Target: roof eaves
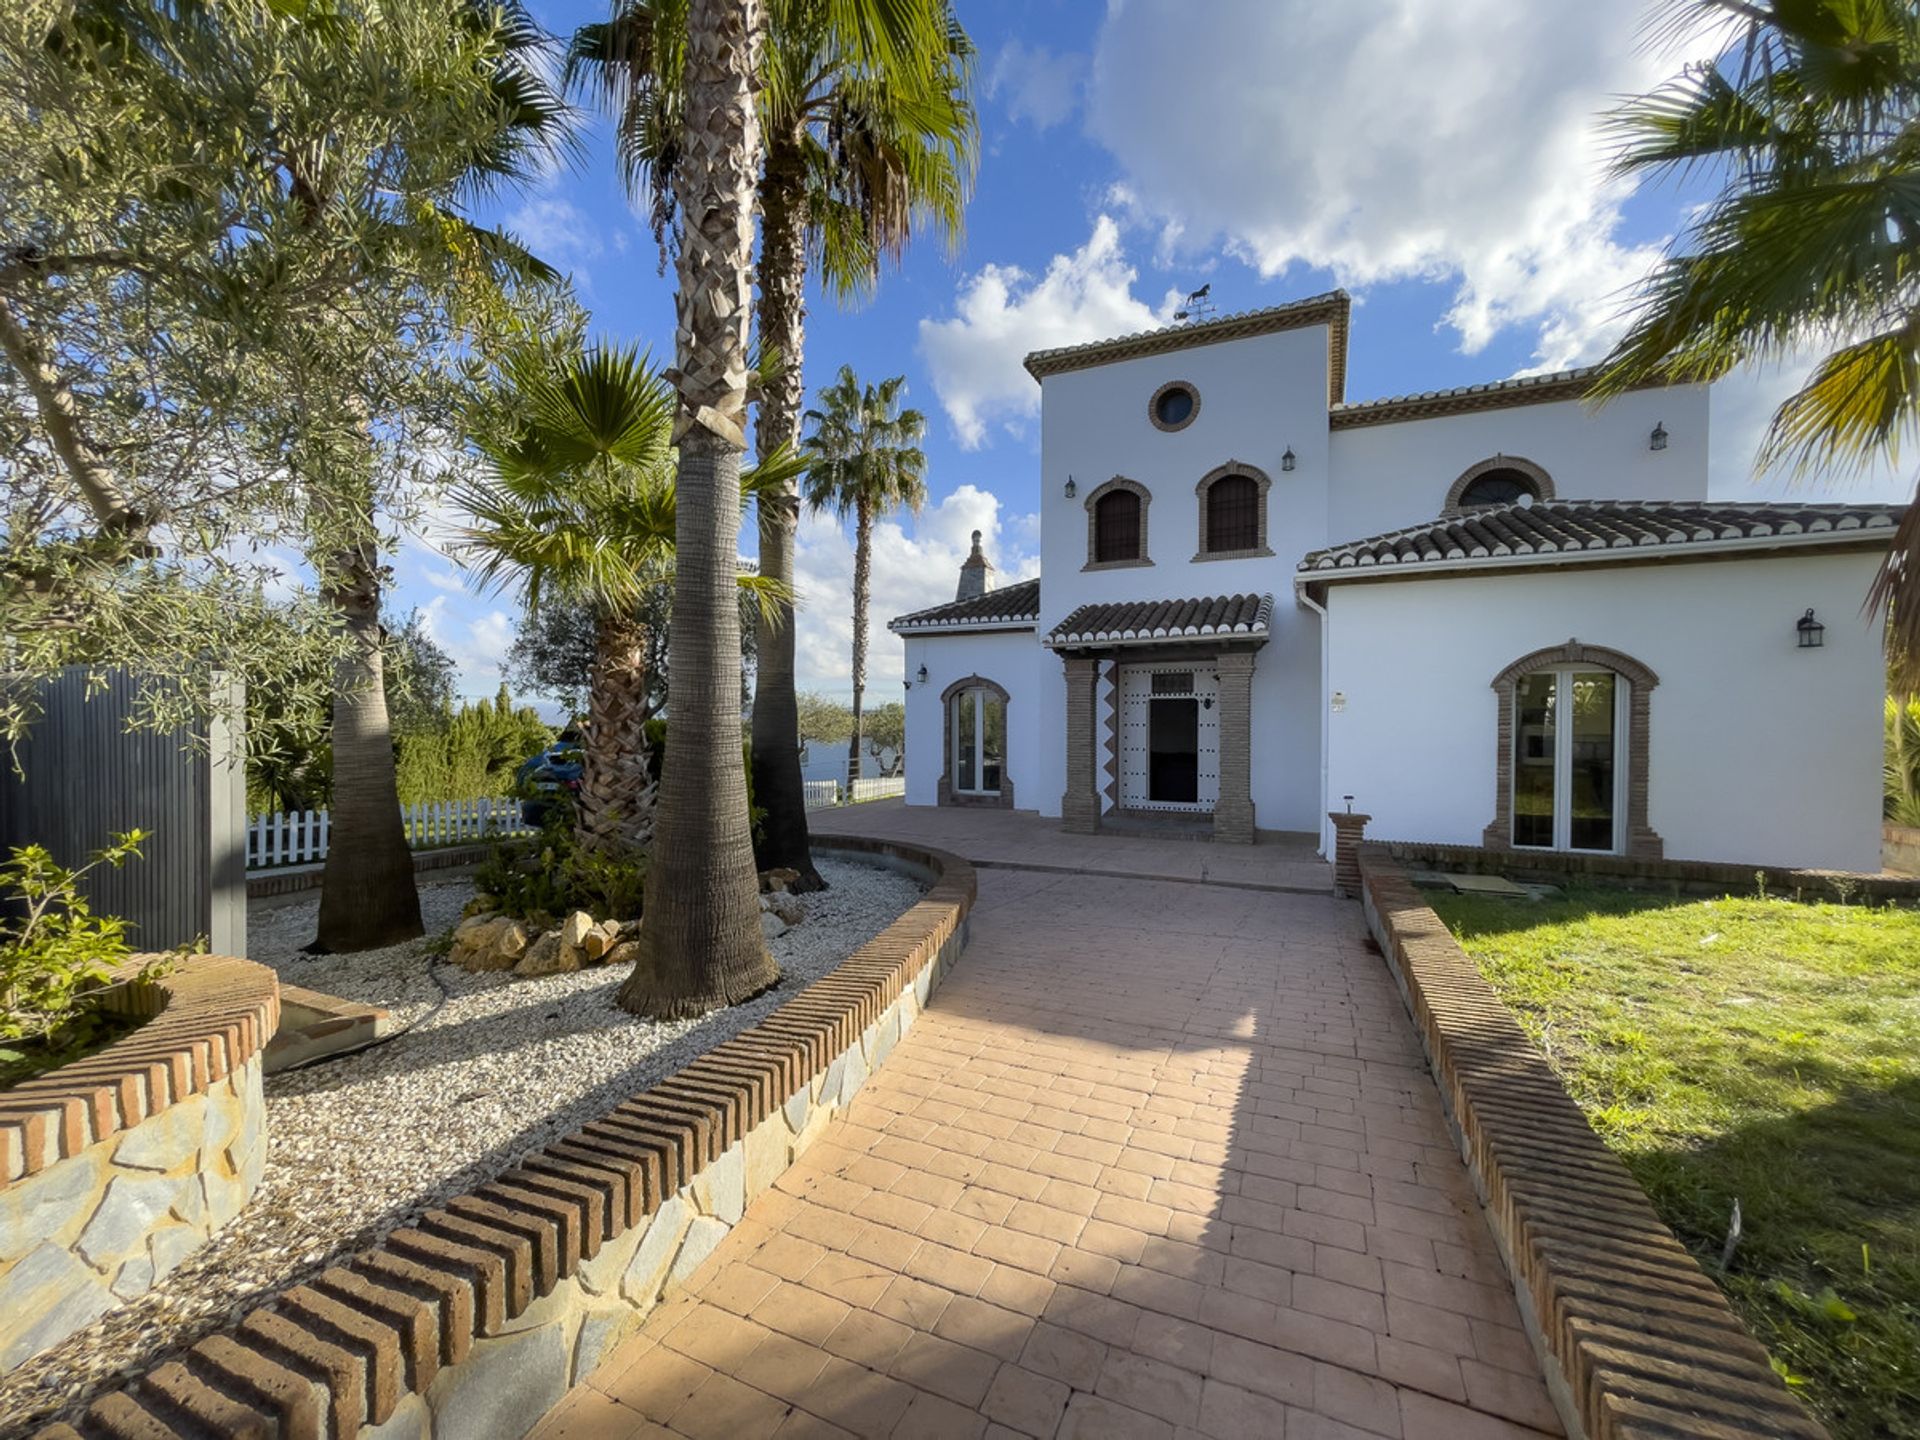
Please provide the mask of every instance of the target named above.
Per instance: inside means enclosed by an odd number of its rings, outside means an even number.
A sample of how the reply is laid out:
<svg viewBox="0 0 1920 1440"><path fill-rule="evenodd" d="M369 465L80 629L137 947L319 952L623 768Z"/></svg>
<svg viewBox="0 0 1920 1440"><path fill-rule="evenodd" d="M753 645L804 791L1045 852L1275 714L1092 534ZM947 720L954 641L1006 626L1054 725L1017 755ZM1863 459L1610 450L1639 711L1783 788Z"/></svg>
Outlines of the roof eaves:
<svg viewBox="0 0 1920 1440"><path fill-rule="evenodd" d="M1339 430L1585 398L1603 367L1596 365L1519 378L1349 403L1335 403L1329 411L1329 428ZM1634 389L1661 388L1696 383L1688 380L1651 380Z"/></svg>
<svg viewBox="0 0 1920 1440"><path fill-rule="evenodd" d="M1030 352L1022 363L1036 381L1055 374L1126 360L1323 324L1329 326L1329 405L1339 406L1344 398L1352 299L1344 290L1336 290L1287 304L1232 314L1191 324L1170 326L1119 337Z"/></svg>

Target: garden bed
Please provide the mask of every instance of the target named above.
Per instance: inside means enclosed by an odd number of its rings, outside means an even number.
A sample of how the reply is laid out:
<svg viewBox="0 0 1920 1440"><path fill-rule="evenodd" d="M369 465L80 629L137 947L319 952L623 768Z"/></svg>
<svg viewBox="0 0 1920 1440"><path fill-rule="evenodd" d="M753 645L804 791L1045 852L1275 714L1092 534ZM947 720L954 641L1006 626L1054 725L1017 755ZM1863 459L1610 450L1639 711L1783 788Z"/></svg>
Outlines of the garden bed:
<svg viewBox="0 0 1920 1440"><path fill-rule="evenodd" d="M1558 898L1529 902L1432 891L1422 892L1551 1063L1601 1139L1624 1162L1665 1221L1717 1282L1787 1381L1842 1440L1920 1436L1920 911L1758 896L1695 900L1577 887ZM1729 1266L1721 1269L1736 1199L1743 1217Z"/></svg>
<svg viewBox="0 0 1920 1440"><path fill-rule="evenodd" d="M767 1016L890 924L924 893L921 881L891 869L822 857L829 890L803 897L808 919L770 944L784 971L782 984L751 1002L695 1020L663 1024L630 1016L612 1003L627 967L602 967L526 980L503 972L473 974L425 960L426 941L356 955L309 957L297 954L314 927L310 903L257 913L250 948L288 982L386 1008L403 1034L386 1044L323 1065L269 1077L266 1084L272 1148L266 1177L249 1208L163 1286L0 1381L0 1410L10 1437L117 1378L150 1369L157 1361L447 1198L465 1191ZM450 926L473 891L470 880L422 885L423 910L430 933Z"/></svg>

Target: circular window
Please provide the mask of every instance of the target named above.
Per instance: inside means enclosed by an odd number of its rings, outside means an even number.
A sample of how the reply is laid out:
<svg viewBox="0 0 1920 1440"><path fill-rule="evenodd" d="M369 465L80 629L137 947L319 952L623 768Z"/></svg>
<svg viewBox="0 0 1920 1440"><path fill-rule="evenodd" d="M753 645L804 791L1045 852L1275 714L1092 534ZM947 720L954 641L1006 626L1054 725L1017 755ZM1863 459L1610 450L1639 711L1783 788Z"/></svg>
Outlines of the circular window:
<svg viewBox="0 0 1920 1440"><path fill-rule="evenodd" d="M1199 408L1199 397L1190 384L1175 381L1162 386L1154 393L1149 408L1150 419L1156 428L1166 431L1177 431L1191 423Z"/></svg>
<svg viewBox="0 0 1920 1440"><path fill-rule="evenodd" d="M1468 484L1459 497L1458 507L1463 510L1530 502L1537 499L1537 488L1531 479L1522 472L1512 469L1495 469L1484 472Z"/></svg>

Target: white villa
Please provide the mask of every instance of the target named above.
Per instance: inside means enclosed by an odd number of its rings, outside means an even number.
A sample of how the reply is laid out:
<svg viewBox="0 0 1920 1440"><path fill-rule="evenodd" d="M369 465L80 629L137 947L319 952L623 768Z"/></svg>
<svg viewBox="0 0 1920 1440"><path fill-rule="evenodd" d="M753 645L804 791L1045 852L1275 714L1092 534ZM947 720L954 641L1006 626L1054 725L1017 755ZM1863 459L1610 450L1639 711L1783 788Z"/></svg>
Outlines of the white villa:
<svg viewBox="0 0 1920 1440"><path fill-rule="evenodd" d="M906 648L907 803L1035 809L1073 831L1183 824L1240 843L1272 831L1328 834L1330 810L1368 812L1372 838L1788 866L1879 870L1882 662L1879 630L1860 607L1901 512L1895 506L1708 502L1708 387L1647 388L1593 408L1587 370L1379 400L1346 400L1350 298L1338 291L1284 306L1029 355L1025 366L1042 388L1042 578L996 588L977 536L954 602L893 620Z"/></svg>

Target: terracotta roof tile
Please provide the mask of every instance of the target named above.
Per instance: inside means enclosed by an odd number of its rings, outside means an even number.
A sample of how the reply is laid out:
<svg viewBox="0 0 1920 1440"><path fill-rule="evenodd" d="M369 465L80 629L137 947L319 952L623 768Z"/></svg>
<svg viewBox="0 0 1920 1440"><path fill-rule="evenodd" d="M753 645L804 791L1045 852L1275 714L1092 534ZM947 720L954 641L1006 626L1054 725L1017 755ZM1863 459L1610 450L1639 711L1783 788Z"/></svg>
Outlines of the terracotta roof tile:
<svg viewBox="0 0 1920 1440"><path fill-rule="evenodd" d="M1703 546L1774 549L1889 539L1904 510L1900 505L1818 503L1804 504L1582 500L1509 505L1473 511L1311 552L1297 566L1302 578L1317 581L1362 578L1385 571L1416 569L1424 571L1639 558L1651 552L1667 555Z"/></svg>
<svg viewBox="0 0 1920 1440"><path fill-rule="evenodd" d="M1274 600L1269 593L1181 599L1132 601L1085 605L1072 612L1050 632L1045 643L1054 648L1093 644L1121 644L1220 636L1266 639Z"/></svg>
<svg viewBox="0 0 1920 1440"><path fill-rule="evenodd" d="M1038 621L1040 580L1036 578L988 591L980 595L896 617L887 627L895 633L921 633L960 629L1033 628Z"/></svg>

